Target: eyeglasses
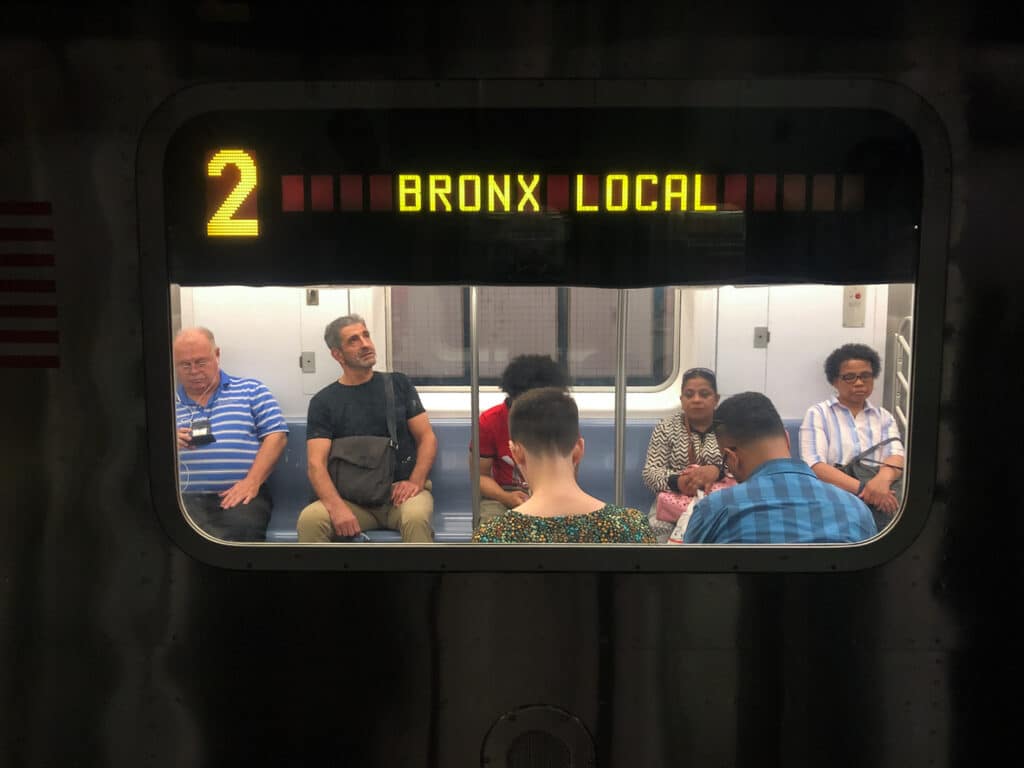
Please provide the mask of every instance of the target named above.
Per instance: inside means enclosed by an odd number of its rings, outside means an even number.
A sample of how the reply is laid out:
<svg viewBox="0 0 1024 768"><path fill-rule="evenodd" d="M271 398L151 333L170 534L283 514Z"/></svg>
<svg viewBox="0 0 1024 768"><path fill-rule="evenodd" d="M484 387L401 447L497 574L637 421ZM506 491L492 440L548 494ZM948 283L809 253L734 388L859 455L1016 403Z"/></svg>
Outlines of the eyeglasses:
<svg viewBox="0 0 1024 768"><path fill-rule="evenodd" d="M210 365L212 359L206 358L193 361L185 361L174 364L178 370L185 372L190 372L193 370L202 371Z"/></svg>
<svg viewBox="0 0 1024 768"><path fill-rule="evenodd" d="M875 378L875 374L871 371L866 371L859 374L851 373L844 374L839 377L841 380L847 383L852 383L858 379L861 381L866 383L871 381Z"/></svg>

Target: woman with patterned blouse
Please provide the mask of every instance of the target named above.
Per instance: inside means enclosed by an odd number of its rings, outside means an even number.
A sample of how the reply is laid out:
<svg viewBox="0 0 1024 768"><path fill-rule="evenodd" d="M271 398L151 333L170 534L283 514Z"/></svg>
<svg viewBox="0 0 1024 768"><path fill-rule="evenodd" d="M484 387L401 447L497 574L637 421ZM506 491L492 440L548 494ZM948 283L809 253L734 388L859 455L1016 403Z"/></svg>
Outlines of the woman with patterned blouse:
<svg viewBox="0 0 1024 768"><path fill-rule="evenodd" d="M640 511L607 504L583 491L577 483L577 469L584 452L584 442L579 433L578 409L573 399L560 388L539 388L524 393L513 402L509 415L509 450L530 488L530 497L518 506L481 525L473 535L474 542L517 543L656 543L646 518Z"/></svg>
<svg viewBox="0 0 1024 768"><path fill-rule="evenodd" d="M708 368L691 368L683 373L680 410L659 423L652 433L642 474L644 484L656 494L667 492L686 497L696 497L698 490L705 490L726 477L726 468L712 427L715 409L719 401L716 376ZM662 519L665 515L658 515L656 500L648 517L660 541L665 541L675 526L675 520Z"/></svg>

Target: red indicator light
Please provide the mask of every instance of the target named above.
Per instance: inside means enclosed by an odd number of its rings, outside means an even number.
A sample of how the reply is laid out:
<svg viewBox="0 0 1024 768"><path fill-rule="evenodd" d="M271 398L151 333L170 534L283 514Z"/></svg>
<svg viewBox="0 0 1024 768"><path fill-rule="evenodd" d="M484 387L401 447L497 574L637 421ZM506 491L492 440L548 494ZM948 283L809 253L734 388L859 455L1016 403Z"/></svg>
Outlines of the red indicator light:
<svg viewBox="0 0 1024 768"><path fill-rule="evenodd" d="M585 175L581 174L577 176L577 210L582 211L597 211L600 202L599 191L599 176L589 174Z"/></svg>
<svg viewBox="0 0 1024 768"><path fill-rule="evenodd" d="M700 174L700 200L695 201L694 210L698 210L696 203L707 207L717 206L717 196L718 178L717 174ZM695 183L695 191L697 187Z"/></svg>
<svg viewBox="0 0 1024 768"><path fill-rule="evenodd" d="M776 208L776 175L759 174L754 176L754 211L774 211Z"/></svg>
<svg viewBox="0 0 1024 768"><path fill-rule="evenodd" d="M568 210L569 206L569 177L566 175L549 175L546 181L546 208L551 211L563 212Z"/></svg>
<svg viewBox="0 0 1024 768"><path fill-rule="evenodd" d="M311 207L313 211L334 211L334 195L333 176L325 175L313 175L310 180L310 189Z"/></svg>
<svg viewBox="0 0 1024 768"><path fill-rule="evenodd" d="M842 175L842 210L859 210L863 209L864 201L864 178L860 175Z"/></svg>
<svg viewBox="0 0 1024 768"><path fill-rule="evenodd" d="M391 211L393 207L392 180L391 175L370 175L370 211Z"/></svg>
<svg viewBox="0 0 1024 768"><path fill-rule="evenodd" d="M343 211L363 211L363 183L361 175L342 175L339 177L340 193L340 209Z"/></svg>
<svg viewBox="0 0 1024 768"><path fill-rule="evenodd" d="M788 211L802 211L806 209L806 178L802 175L792 174L788 174L783 177L783 210Z"/></svg>
<svg viewBox="0 0 1024 768"><path fill-rule="evenodd" d="M304 188L304 177L300 175L283 175L281 178L281 190L282 212L300 212L305 209Z"/></svg>
<svg viewBox="0 0 1024 768"><path fill-rule="evenodd" d="M747 182L747 177L742 174L731 174L725 176L724 185L723 208L726 210L745 210L746 206Z"/></svg>
<svg viewBox="0 0 1024 768"><path fill-rule="evenodd" d="M836 180L834 175L830 174L819 174L812 177L812 209L815 211L835 211L835 202Z"/></svg>

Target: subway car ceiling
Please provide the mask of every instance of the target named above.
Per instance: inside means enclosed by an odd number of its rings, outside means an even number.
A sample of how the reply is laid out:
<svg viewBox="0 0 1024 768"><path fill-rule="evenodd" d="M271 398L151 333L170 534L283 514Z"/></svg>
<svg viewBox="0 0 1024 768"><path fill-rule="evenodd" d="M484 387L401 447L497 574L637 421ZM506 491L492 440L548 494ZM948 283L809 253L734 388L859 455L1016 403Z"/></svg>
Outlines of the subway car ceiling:
<svg viewBox="0 0 1024 768"><path fill-rule="evenodd" d="M170 383L169 334L182 319L181 295L217 300L216 287L361 287L389 355L395 347L386 287L497 286L613 289L760 285L824 291L831 284L869 287L874 315L870 332L886 343L887 290L896 285L912 318L914 414L930 413L938 400L935 383L915 374L937 366L945 276L943 244L948 201L948 143L933 113L916 95L895 85L850 82L842 91L827 82L717 83L560 81L328 83L313 89L286 83L196 87L173 97L152 117L141 142L138 175L146 323L167 341L146 348L149 381ZM678 568L789 567L790 547L771 555L754 550L723 557L695 552L610 553L607 559L555 547L548 554L480 553L480 546L451 548L440 557L421 547L394 548L383 562L348 546L341 561L315 547L262 550L260 566L387 568ZM177 507L170 438L150 430L154 499L179 544L214 562L253 562L246 553L208 546L183 528ZM932 476L911 471L906 471L909 489L899 524L870 544L845 548L842 568L881 562L911 539L925 519ZM654 383L663 400L629 400L610 410L610 395L580 403L621 423L629 409L665 412L667 391L684 361L682 324L673 320L673 373ZM915 459L929 466L934 454L934 419L917 417L903 425ZM148 400L152 422L167 423L170 389L158 384ZM795 555L803 568L836 568L835 554L806 554ZM436 393L445 413L467 416L465 389L455 400ZM303 382L287 410L300 416L309 385ZM450 345L468 358L472 349L458 328ZM303 358L313 322L303 320ZM613 464L619 472L625 460L617 447Z"/></svg>

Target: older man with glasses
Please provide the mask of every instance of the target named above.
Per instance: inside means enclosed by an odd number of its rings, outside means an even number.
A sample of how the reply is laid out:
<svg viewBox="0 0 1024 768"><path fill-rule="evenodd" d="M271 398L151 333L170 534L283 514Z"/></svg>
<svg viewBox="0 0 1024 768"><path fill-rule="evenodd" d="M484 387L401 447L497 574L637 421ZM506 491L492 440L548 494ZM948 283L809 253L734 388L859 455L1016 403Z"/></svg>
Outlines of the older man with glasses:
<svg viewBox="0 0 1024 768"><path fill-rule="evenodd" d="M847 344L831 352L824 364L826 378L836 390L836 396L808 408L800 430L800 455L819 478L858 496L871 508L880 529L888 525L899 506L902 489L904 450L901 436L893 416L886 410L869 402L874 383L881 370L880 357L874 349L862 344Z"/></svg>
<svg viewBox="0 0 1024 768"><path fill-rule="evenodd" d="M180 483L186 511L195 523L212 536L231 541L264 541L273 502L263 485L284 450L288 429L277 401L265 385L254 379L231 376L219 368L220 351L210 330L198 327L180 330L173 342L173 363L179 384L176 395L176 419Z"/></svg>

